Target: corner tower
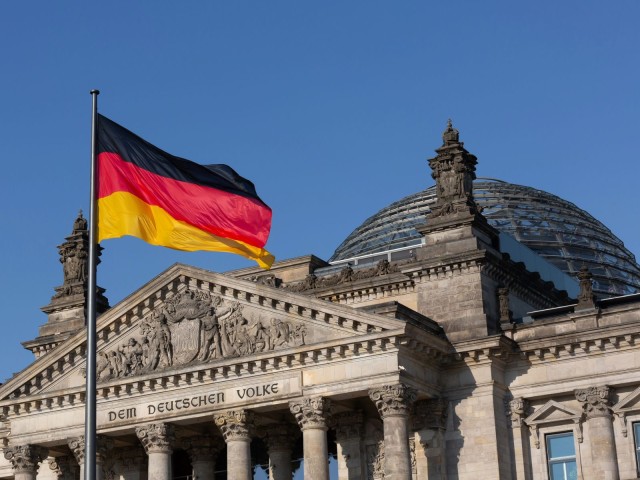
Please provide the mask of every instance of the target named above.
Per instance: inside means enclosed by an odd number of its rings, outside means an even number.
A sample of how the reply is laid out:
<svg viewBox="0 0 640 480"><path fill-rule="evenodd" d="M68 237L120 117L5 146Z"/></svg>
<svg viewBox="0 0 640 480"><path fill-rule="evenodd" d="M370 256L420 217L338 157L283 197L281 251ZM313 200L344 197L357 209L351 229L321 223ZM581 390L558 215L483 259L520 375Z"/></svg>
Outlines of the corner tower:
<svg viewBox="0 0 640 480"><path fill-rule="evenodd" d="M72 232L58 248L63 269L63 284L55 288L55 293L49 304L40 309L49 316L46 324L39 326L39 335L35 339L22 343L25 348L32 351L37 358L48 352L86 325L86 310L89 239L89 233L87 229L87 222L81 210L73 224ZM97 287L97 314L104 313L109 307L108 300L104 295L105 289ZM98 247L98 256L102 248Z"/></svg>
<svg viewBox="0 0 640 480"><path fill-rule="evenodd" d="M426 223L416 229L424 236L423 247L417 249L417 265L402 272L411 274L417 283L417 304L419 312L437 321L443 328L448 338L453 342L477 339L499 333L501 329L500 301L504 312L505 308L512 310L515 317L522 316L528 311L565 304L567 299L548 282L541 281L539 274L527 271L523 265L513 262L501 246L499 232L488 223L474 199L473 190L477 158L466 150L450 120L442 136L443 143L429 163L436 186L437 198L426 218ZM504 291L499 302L499 290L508 287L508 298Z"/></svg>

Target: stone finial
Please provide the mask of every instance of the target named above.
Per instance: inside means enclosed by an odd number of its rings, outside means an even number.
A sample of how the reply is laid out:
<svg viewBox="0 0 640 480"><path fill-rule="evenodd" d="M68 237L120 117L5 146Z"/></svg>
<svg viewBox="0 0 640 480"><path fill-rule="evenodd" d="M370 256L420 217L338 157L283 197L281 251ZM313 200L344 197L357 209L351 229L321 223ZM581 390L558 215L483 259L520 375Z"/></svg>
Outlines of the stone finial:
<svg viewBox="0 0 640 480"><path fill-rule="evenodd" d="M609 396L612 390L607 386L596 386L583 389L577 389L574 391L576 399L581 403L587 419L597 417L607 417L611 416L611 409L609 405Z"/></svg>
<svg viewBox="0 0 640 480"><path fill-rule="evenodd" d="M432 177L436 182L436 189L437 195L436 202L428 216L431 221L444 217L459 219L473 216L480 211L473 197L473 181L476 177L475 172L475 167L477 163L477 158L466 150L463 143L459 141L459 131L453 128L450 119L447 128L443 134L443 145L436 150L437 156L428 160L432 171Z"/></svg>
<svg viewBox="0 0 640 480"><path fill-rule="evenodd" d="M11 463L14 473L36 473L38 469L38 464L44 460L48 454L48 450L44 447L37 445L19 445L4 448L4 457Z"/></svg>
<svg viewBox="0 0 640 480"><path fill-rule="evenodd" d="M459 143L459 131L453 127L451 119L448 119L446 128L442 135L443 142L443 146L446 146Z"/></svg>
<svg viewBox="0 0 640 480"><path fill-rule="evenodd" d="M415 430L424 429L446 429L447 409L448 405L445 399L437 398L433 399L420 400L414 404L413 421L413 426Z"/></svg>
<svg viewBox="0 0 640 480"><path fill-rule="evenodd" d="M83 217L83 213L80 209L78 216L74 222L72 233L72 235L85 232L87 231L87 220Z"/></svg>
<svg viewBox="0 0 640 480"><path fill-rule="evenodd" d="M593 293L593 283L592 278L593 276L586 265L583 265L577 275L579 282L579 287L580 289L578 297L578 303L575 308L577 310L595 308L595 296Z"/></svg>
<svg viewBox="0 0 640 480"><path fill-rule="evenodd" d="M513 428L522 426L525 416L526 411L528 404L526 400L521 397L517 397L506 402L506 415L511 419L511 425Z"/></svg>
<svg viewBox="0 0 640 480"><path fill-rule="evenodd" d="M233 410L221 413L214 416L215 423L223 435L225 442L236 441L250 441L254 430L254 416L252 412L245 410Z"/></svg>
<svg viewBox="0 0 640 480"><path fill-rule="evenodd" d="M175 433L173 425L165 423L154 423L142 426L136 428L136 435L141 442L147 454L152 453L170 453L173 451L173 447L175 440Z"/></svg>
<svg viewBox="0 0 640 480"><path fill-rule="evenodd" d="M315 397L313 398L303 398L303 400L298 402L290 402L289 406L291 411L302 430L315 428L316 429L326 429L328 417L331 409L331 400L323 397Z"/></svg>
<svg viewBox="0 0 640 480"><path fill-rule="evenodd" d="M394 385L386 385L369 391L369 396L376 406L382 419L388 416L408 416L412 405L417 395L416 390L403 384L398 384Z"/></svg>

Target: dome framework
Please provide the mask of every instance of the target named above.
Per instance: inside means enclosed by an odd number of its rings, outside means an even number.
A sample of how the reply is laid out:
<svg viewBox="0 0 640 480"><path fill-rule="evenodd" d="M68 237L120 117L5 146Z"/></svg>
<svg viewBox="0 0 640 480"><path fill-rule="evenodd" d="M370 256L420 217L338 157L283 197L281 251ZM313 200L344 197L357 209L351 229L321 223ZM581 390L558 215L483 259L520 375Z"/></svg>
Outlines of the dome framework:
<svg viewBox="0 0 640 480"><path fill-rule="evenodd" d="M630 294L640 290L640 268L634 256L608 228L588 213L572 203L544 191L493 179L479 178L473 182L473 197L490 224L501 232L510 235L564 272L575 277L583 266L587 266L593 275L594 291L601 297ZM335 251L329 263L342 263L374 254L421 245L422 237L415 228L427 222L426 217L436 202L436 186L406 197L382 209L353 231Z"/></svg>

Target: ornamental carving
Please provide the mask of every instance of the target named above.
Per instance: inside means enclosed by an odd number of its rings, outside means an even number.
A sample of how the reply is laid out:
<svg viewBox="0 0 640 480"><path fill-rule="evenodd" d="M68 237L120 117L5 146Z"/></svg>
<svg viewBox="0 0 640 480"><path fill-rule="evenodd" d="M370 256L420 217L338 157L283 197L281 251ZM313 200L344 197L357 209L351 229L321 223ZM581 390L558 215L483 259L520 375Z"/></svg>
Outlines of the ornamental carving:
<svg viewBox="0 0 640 480"><path fill-rule="evenodd" d="M415 430L428 429L446 429L447 409L447 402L442 399L438 398L436 399L420 400L414 404L413 427Z"/></svg>
<svg viewBox="0 0 640 480"><path fill-rule="evenodd" d="M279 424L272 424L264 425L257 433L264 441L269 452L282 451L291 451L300 434L300 430L292 424L286 423Z"/></svg>
<svg viewBox="0 0 640 480"><path fill-rule="evenodd" d="M58 478L66 480L75 479L79 477L79 467L75 459L68 455L53 457L49 459L49 468Z"/></svg>
<svg viewBox="0 0 640 480"><path fill-rule="evenodd" d="M577 400L581 403L587 419L597 417L607 417L611 415L611 410L609 404L609 400L610 388L607 386L599 386L595 387L589 387L585 389L578 389L574 392Z"/></svg>
<svg viewBox="0 0 640 480"><path fill-rule="evenodd" d="M369 390L369 396L376 406L380 415L383 419L389 416L408 416L410 412L411 406L417 395L416 390L403 384L388 385L375 389Z"/></svg>
<svg viewBox="0 0 640 480"><path fill-rule="evenodd" d="M443 135L443 145L436 150L437 156L429 160L429 165L432 170L432 177L436 183L436 190L437 196L435 205L431 209L428 218L434 218L452 215L472 215L480 211L474 200L472 190L472 182L476 178L475 169L478 159L464 148L464 143L459 141L459 131L453 127L450 119Z"/></svg>
<svg viewBox="0 0 640 480"><path fill-rule="evenodd" d="M522 427L528 405L527 401L523 398L519 397L511 400L506 401L506 415L510 418L512 427Z"/></svg>
<svg viewBox="0 0 640 480"><path fill-rule="evenodd" d="M290 410L294 416L301 430L316 428L324 429L327 428L327 421L330 413L331 405L331 400L323 397L316 397L312 398L303 398L303 400L298 402L289 402Z"/></svg>
<svg viewBox="0 0 640 480"><path fill-rule="evenodd" d="M201 435L187 438L182 442L182 446L189 456L192 464L201 461L210 461L216 458L218 454L222 449L221 441L217 442L211 435Z"/></svg>
<svg viewBox="0 0 640 480"><path fill-rule="evenodd" d="M37 445L18 445L4 448L4 457L11 463L14 474L23 473L36 473L38 468L38 464L44 460L48 454L48 450L44 447Z"/></svg>
<svg viewBox="0 0 640 480"><path fill-rule="evenodd" d="M578 273L577 276L579 280L579 288L578 303L576 307L577 310L582 309L595 308L595 297L593 293L593 283L592 278L593 276L587 267L583 266Z"/></svg>
<svg viewBox="0 0 640 480"><path fill-rule="evenodd" d="M343 412L332 416L331 422L332 426L336 433L336 438L338 441L342 441L353 438L360 438L362 432L364 417L361 411L351 411L347 412Z"/></svg>
<svg viewBox="0 0 640 480"><path fill-rule="evenodd" d="M214 415L214 422L223 435L225 442L236 441L250 441L254 430L254 416L252 412L245 410L233 410Z"/></svg>
<svg viewBox="0 0 640 480"><path fill-rule="evenodd" d="M164 423L155 423L139 427L136 428L136 435L141 442L147 454L152 453L170 453L173 451L173 447L175 440L175 434L173 425Z"/></svg>
<svg viewBox="0 0 640 480"><path fill-rule="evenodd" d="M235 301L230 302L205 291L186 289L169 299L142 319L138 335L132 337L125 343L114 349L98 352L96 369L98 380L102 381L136 375L165 368L205 362L217 359L234 357L304 345L306 333L305 325L273 318L266 319L258 315L246 316L243 305Z"/></svg>
<svg viewBox="0 0 640 480"><path fill-rule="evenodd" d="M510 309L509 298L509 288L498 288L499 313L499 318L500 322L505 323L511 322L512 318L512 313Z"/></svg>
<svg viewBox="0 0 640 480"><path fill-rule="evenodd" d="M109 437L102 435L96 435L96 463L102 463L107 456L109 452L113 447L113 440ZM85 458L85 435L79 436L68 440L68 445L72 452L78 464L83 466Z"/></svg>
<svg viewBox="0 0 640 480"><path fill-rule="evenodd" d="M276 288L280 286L282 282L280 278L277 277L273 274L266 274L264 275L255 275L250 277L249 280L254 282L260 285L264 285Z"/></svg>
<svg viewBox="0 0 640 480"><path fill-rule="evenodd" d="M318 277L314 274L307 275L304 281L285 285L284 288L290 291L299 292L315 289L327 288L349 283L358 280L372 278L398 272L400 267L396 264L392 264L385 259L378 262L375 267L355 270L349 265L345 266L336 274L322 277Z"/></svg>
<svg viewBox="0 0 640 480"><path fill-rule="evenodd" d="M385 449L384 440L380 440L375 444L371 445L367 445L366 450L367 474L367 480L379 480L384 478Z"/></svg>

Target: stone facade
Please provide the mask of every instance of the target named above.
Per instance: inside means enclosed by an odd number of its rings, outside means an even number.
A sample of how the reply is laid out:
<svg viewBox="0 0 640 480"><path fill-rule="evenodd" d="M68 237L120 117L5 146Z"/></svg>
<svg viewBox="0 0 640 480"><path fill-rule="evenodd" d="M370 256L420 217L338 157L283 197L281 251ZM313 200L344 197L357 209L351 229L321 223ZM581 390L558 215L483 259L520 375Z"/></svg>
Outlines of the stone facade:
<svg viewBox="0 0 640 480"><path fill-rule="evenodd" d="M583 480L638 478L636 426L640 420L640 294L600 300L593 296L589 271L580 272L580 297L573 300L502 252L497 234L476 206L470 186L477 160L464 147L457 131L449 123L436 157L429 161L441 197L434 212L420 229L425 242L412 256L396 262L383 260L365 268L334 268L314 256L280 261L267 273L252 268L221 274L176 264L128 297L126 301L103 311L98 320L98 473L99 479L168 480L178 477L250 479L254 464L264 465L271 479L288 479L300 468L306 479L330 479L329 456L340 479L434 480L481 479L548 480L554 461ZM48 319L36 340L25 344L36 356L35 362L0 387L1 478L28 480L81 478L84 464L84 380L83 282L86 223L80 215L61 251L65 282L45 309ZM568 443L566 455L558 461L551 450L556 437Z"/></svg>

